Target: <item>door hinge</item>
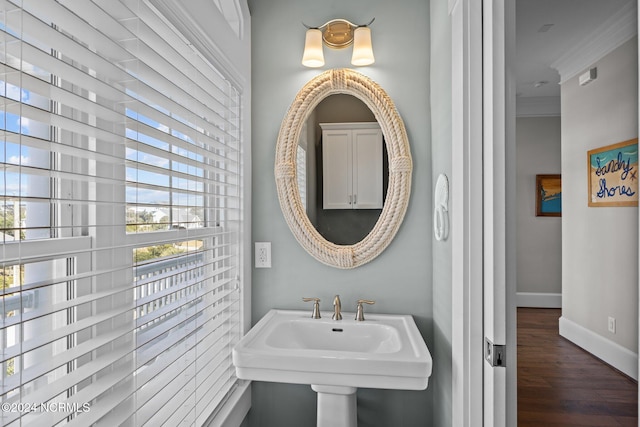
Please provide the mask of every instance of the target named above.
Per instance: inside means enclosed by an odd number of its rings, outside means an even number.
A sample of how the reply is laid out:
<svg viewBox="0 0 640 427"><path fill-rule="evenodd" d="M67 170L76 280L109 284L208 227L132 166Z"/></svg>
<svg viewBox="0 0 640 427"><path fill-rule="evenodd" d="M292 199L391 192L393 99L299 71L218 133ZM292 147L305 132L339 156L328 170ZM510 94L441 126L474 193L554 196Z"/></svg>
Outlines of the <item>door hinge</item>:
<svg viewBox="0 0 640 427"><path fill-rule="evenodd" d="M506 346L493 344L494 343L485 336L485 358L488 363L493 367L506 367Z"/></svg>

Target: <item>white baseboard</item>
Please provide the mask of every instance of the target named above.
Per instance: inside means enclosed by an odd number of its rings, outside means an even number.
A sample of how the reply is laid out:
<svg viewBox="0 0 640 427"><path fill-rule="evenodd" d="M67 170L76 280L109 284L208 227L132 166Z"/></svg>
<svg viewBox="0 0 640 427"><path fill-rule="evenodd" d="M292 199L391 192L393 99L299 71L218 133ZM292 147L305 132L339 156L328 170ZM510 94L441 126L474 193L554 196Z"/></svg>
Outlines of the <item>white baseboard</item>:
<svg viewBox="0 0 640 427"><path fill-rule="evenodd" d="M517 307L546 308L562 308L562 295L559 293L536 293L518 292L516 296L516 301Z"/></svg>
<svg viewBox="0 0 640 427"><path fill-rule="evenodd" d="M560 317L559 324L559 329L560 335L622 372L638 381L638 354L633 352L606 338L564 317Z"/></svg>

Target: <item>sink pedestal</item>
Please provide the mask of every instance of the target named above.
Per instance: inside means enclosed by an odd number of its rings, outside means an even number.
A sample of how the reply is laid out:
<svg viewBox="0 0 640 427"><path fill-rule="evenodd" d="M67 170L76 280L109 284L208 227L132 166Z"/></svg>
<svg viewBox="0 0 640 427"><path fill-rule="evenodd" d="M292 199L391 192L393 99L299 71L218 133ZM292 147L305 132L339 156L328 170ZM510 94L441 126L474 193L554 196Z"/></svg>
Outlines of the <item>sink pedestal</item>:
<svg viewBox="0 0 640 427"><path fill-rule="evenodd" d="M317 392L317 427L357 427L357 411L356 394L357 388L353 387L341 386L313 385L310 387Z"/></svg>

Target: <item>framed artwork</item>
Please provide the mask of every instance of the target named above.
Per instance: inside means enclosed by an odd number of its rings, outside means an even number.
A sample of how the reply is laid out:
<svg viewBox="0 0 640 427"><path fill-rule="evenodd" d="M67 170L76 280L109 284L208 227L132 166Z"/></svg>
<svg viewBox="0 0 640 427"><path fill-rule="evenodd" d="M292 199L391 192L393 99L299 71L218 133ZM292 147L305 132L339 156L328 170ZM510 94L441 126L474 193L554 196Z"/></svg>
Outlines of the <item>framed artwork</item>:
<svg viewBox="0 0 640 427"><path fill-rule="evenodd" d="M638 206L638 138L588 151L587 161L588 179L588 203L589 207L612 206Z"/></svg>
<svg viewBox="0 0 640 427"><path fill-rule="evenodd" d="M561 216L561 174L543 174L541 175L536 175L536 216L546 216L557 217Z"/></svg>

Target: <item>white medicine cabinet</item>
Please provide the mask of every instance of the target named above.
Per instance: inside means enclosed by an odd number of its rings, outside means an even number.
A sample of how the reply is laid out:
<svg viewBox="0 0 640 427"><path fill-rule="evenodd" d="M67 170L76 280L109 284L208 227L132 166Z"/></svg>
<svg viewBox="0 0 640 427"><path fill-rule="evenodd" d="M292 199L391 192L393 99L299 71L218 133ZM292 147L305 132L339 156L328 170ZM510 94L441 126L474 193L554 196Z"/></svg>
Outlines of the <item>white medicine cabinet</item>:
<svg viewBox="0 0 640 427"><path fill-rule="evenodd" d="M383 141L382 132L377 122L363 122L359 123L321 123L322 135L323 175L323 209L381 209L383 205Z"/></svg>

